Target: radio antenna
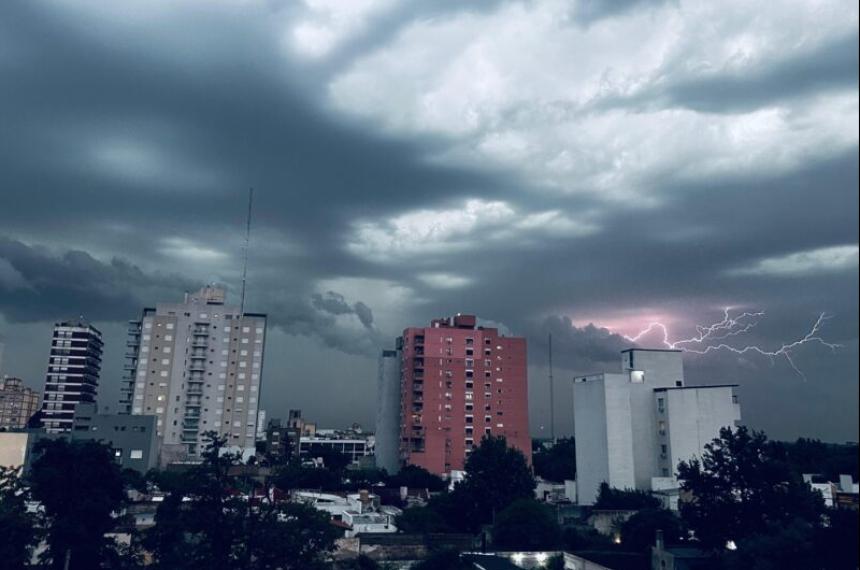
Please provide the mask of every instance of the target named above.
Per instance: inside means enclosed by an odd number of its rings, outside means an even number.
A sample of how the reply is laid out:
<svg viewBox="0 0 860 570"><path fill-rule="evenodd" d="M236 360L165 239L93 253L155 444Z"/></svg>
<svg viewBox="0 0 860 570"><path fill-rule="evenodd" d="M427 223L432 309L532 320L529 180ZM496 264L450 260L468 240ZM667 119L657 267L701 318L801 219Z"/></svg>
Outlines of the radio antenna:
<svg viewBox="0 0 860 570"><path fill-rule="evenodd" d="M254 190L250 187L248 197L248 202L245 238L243 252L243 264L241 290L240 315L244 316L244 311L246 292L247 273L249 249L251 228L252 214L253 196Z"/></svg>
<svg viewBox="0 0 860 570"><path fill-rule="evenodd" d="M555 443L555 426L554 415L555 411L554 406L554 384L553 373L552 350L552 336L549 332L548 339L548 354L549 376L550 415L550 432L551 440Z"/></svg>

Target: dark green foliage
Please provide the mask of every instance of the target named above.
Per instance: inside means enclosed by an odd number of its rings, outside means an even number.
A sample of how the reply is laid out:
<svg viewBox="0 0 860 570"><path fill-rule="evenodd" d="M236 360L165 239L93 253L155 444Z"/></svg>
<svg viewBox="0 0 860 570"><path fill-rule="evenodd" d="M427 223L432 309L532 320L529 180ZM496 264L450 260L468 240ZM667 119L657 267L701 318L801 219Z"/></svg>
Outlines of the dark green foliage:
<svg viewBox="0 0 860 570"><path fill-rule="evenodd" d="M0 570L12 570L26 567L30 560L32 552L38 541L40 534L37 528L37 519L35 515L27 512L26 502L29 497L29 491L19 476L19 470L4 467L0 467Z"/></svg>
<svg viewBox="0 0 860 570"><path fill-rule="evenodd" d="M565 570L565 566L564 555L559 554L550 558L547 562L545 566L546 570Z"/></svg>
<svg viewBox="0 0 860 570"><path fill-rule="evenodd" d="M658 530L663 531L665 545L677 544L685 535L685 530L683 522L677 515L665 509L642 509L620 525L619 530L622 540L622 549L636 552L650 552L650 548L655 544L656 535Z"/></svg>
<svg viewBox="0 0 860 570"><path fill-rule="evenodd" d="M860 513L852 510L831 510L827 513L828 525L816 530L815 541L816 561L820 568L827 570L853 569L860 568L860 555L858 555L858 537L860 537Z"/></svg>
<svg viewBox="0 0 860 570"><path fill-rule="evenodd" d="M565 550L572 551L595 550L606 550L615 548L615 546L609 537L601 534L595 529L591 527L584 527L582 528L568 528L563 530L562 537L562 543Z"/></svg>
<svg viewBox="0 0 860 570"><path fill-rule="evenodd" d="M120 509L125 499L123 476L108 446L94 441L69 441L65 439L49 440L45 439L38 442L34 450L38 457L33 463L29 479L33 498L42 504L48 529L47 536L48 550L43 557L50 568L64 568L65 558L69 557L69 568L87 570L99 567L108 557L113 545L104 535L113 530L116 524L112 514Z"/></svg>
<svg viewBox="0 0 860 570"><path fill-rule="evenodd" d="M561 537L561 531L554 512L551 508L532 499L519 499L508 506L497 515L493 530L493 546L499 550L522 550L526 551L549 550L558 547Z"/></svg>
<svg viewBox="0 0 860 570"><path fill-rule="evenodd" d="M408 534L422 534L452 532L454 529L446 520L437 506L431 504L430 506L422 507L412 507L405 509L401 515L397 518L396 526L401 531Z"/></svg>
<svg viewBox="0 0 860 570"><path fill-rule="evenodd" d="M417 489L426 489L432 492L438 492L445 489L446 483L443 479L421 467L412 465L402 467L399 473L390 477L388 482L389 486L398 487L405 487Z"/></svg>
<svg viewBox="0 0 860 570"><path fill-rule="evenodd" d="M659 508L661 504L659 500L648 493L644 491L626 489L622 490L609 487L607 483L604 482L600 485L598 497L594 505L594 509L605 510L628 510L651 509Z"/></svg>
<svg viewBox="0 0 860 570"><path fill-rule="evenodd" d="M412 567L412 570L474 570L474 566L470 563L461 560L459 553L454 550L444 550L432 554L425 560Z"/></svg>
<svg viewBox="0 0 860 570"><path fill-rule="evenodd" d="M549 449L541 447L533 454L533 461L535 474L547 480L560 483L566 480L576 480L576 473L575 438L561 438Z"/></svg>
<svg viewBox="0 0 860 570"><path fill-rule="evenodd" d="M350 464L351 460L348 456L328 446L323 446L319 449L313 451L309 454L314 458L322 459L323 466L328 470L339 475L343 473Z"/></svg>
<svg viewBox="0 0 860 570"><path fill-rule="evenodd" d="M377 563L377 562L365 555L360 555L356 558L345 562L338 563L337 568L339 570L384 570L385 567Z"/></svg>
<svg viewBox="0 0 860 570"><path fill-rule="evenodd" d="M817 563L817 556L813 539L814 535L813 527L808 522L798 519L770 524L761 532L745 536L737 541L738 550L724 554L724 569L729 570L780 570L790 568L822 568Z"/></svg>
<svg viewBox="0 0 860 570"><path fill-rule="evenodd" d="M284 491L299 489L311 489L325 491L336 491L342 488L341 475L326 468L306 467L296 460L281 466L277 469L274 479L275 486Z"/></svg>
<svg viewBox="0 0 860 570"><path fill-rule="evenodd" d="M464 514L477 524L493 522L496 514L517 499L533 499L536 484L524 455L518 450L508 446L505 437L485 436L478 447L471 453L465 464L466 476L463 482L457 485L453 493L455 502L464 510Z"/></svg>
<svg viewBox="0 0 860 570"><path fill-rule="evenodd" d="M730 540L757 535L772 535L774 526L802 521L817 528L822 525L824 510L823 500L819 494L813 491L783 462L773 458L765 434L741 427L736 430L722 429L719 438L706 446L703 458L680 463L678 467L679 477L683 482L683 490L692 494L693 500L682 503L682 516L705 546L720 549Z"/></svg>
<svg viewBox="0 0 860 570"><path fill-rule="evenodd" d="M256 484L241 477L230 475L230 468L239 464L239 456L222 453L225 441L209 433L211 444L205 453L202 465L171 481L167 497L158 509L155 527L146 534L146 545L153 553L157 568L176 570L201 570L215 568L226 570L307 570L323 567L323 561L332 550L337 533L330 523L327 515L303 504L274 502L265 497L250 501L238 494L250 492ZM263 489L271 489L267 483Z"/></svg>
<svg viewBox="0 0 860 570"><path fill-rule="evenodd" d="M797 474L818 474L828 481L838 481L840 474L849 474L858 479L858 444L828 444L816 439L800 438L793 443L783 442L770 442L770 448L769 453L775 458L785 462Z"/></svg>

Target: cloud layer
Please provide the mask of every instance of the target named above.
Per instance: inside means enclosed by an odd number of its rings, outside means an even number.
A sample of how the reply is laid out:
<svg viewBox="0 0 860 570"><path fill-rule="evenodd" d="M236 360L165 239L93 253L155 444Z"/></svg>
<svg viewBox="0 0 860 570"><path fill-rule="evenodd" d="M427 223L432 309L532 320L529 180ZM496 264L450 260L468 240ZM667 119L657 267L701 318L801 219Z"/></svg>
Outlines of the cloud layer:
<svg viewBox="0 0 860 570"><path fill-rule="evenodd" d="M375 354L405 328L456 311L474 313L530 340L532 428L546 424L546 341L551 332L557 366L559 433L570 429L569 376L615 365L624 339L659 319L680 337L719 317L724 306L766 309L769 317L748 340L773 347L802 333L821 311L834 315L824 334L845 347L836 355L809 348L796 355L809 383L805 384L784 363L724 354L688 358L688 373L698 381L742 381L746 421L782 437L804 434L836 439L857 439L857 400L858 12L856 2L832 0L777 3L562 0L463 2L221 0L34 3L14 0L0 4L0 106L5 117L0 142L0 332L6 339L5 369L40 387L50 321L84 313L109 331L103 394L110 399L121 370L123 321L156 302L180 299L183 291L213 281L239 287L247 188L255 188L255 212L249 262L248 307L269 313L273 325L263 385L271 416L295 406L324 423L372 421ZM345 402L331 400L332 389L349 395Z"/></svg>

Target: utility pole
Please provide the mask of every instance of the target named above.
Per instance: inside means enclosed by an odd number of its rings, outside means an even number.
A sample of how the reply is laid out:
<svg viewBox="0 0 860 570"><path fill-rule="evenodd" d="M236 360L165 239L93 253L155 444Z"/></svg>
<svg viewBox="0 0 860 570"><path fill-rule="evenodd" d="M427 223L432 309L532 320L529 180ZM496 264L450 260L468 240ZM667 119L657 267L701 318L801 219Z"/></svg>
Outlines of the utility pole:
<svg viewBox="0 0 860 570"><path fill-rule="evenodd" d="M248 203L245 239L243 251L243 265L241 289L240 315L244 315L244 311L246 291L247 272L249 249L251 226L252 207L253 203L253 188L249 188Z"/></svg>
<svg viewBox="0 0 860 570"><path fill-rule="evenodd" d="M550 436L553 443L555 443L554 399L554 386L553 373L552 350L552 336L549 332L548 339L548 346L549 382L550 406Z"/></svg>

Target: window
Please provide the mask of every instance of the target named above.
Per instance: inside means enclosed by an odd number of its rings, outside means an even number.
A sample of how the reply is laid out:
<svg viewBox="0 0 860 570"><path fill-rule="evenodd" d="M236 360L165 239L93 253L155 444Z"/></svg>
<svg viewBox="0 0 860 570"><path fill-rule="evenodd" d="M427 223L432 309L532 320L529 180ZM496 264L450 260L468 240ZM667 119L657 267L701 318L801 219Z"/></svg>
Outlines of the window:
<svg viewBox="0 0 860 570"><path fill-rule="evenodd" d="M143 451L139 449L134 449L130 451L129 458L132 459L142 459L143 457Z"/></svg>
<svg viewBox="0 0 860 570"><path fill-rule="evenodd" d="M663 412L665 411L665 399L663 398L658 398L657 401L658 407L658 411L662 413Z"/></svg>

